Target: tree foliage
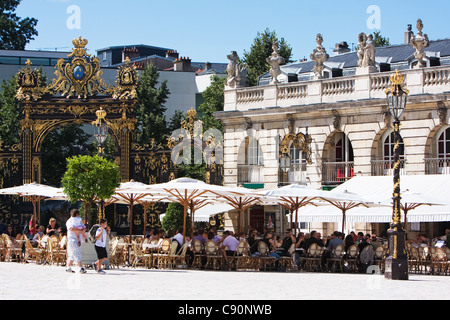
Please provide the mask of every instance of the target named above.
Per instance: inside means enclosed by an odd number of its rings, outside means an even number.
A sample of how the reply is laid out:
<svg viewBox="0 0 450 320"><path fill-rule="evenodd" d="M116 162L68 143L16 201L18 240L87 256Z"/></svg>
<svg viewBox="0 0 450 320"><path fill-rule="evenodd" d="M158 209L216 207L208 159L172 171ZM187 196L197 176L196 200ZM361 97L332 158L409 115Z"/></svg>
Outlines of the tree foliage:
<svg viewBox="0 0 450 320"><path fill-rule="evenodd" d="M89 205L93 199L107 200L114 194L116 188L119 187L121 178L118 166L111 162L96 155L97 156L79 156L68 159L67 169L62 181L64 191L69 198L70 202L74 203L81 200L85 203L85 207ZM87 208L86 213L91 209Z"/></svg>
<svg viewBox="0 0 450 320"><path fill-rule="evenodd" d="M139 144L149 144L152 139L155 139L155 143L164 143L167 136L167 125L165 117L166 108L164 105L170 93L165 80L159 85L159 73L153 64L149 64L145 69L140 76L137 92L138 103L136 107L136 116L138 120L138 125L136 130L137 134L137 140Z"/></svg>
<svg viewBox="0 0 450 320"><path fill-rule="evenodd" d="M92 144L88 145L91 136L84 131L82 125L76 124L70 124L55 130L54 130L47 135L42 144L42 179L44 184L59 186L66 170L67 159L85 153L84 155L91 154L97 151Z"/></svg>
<svg viewBox="0 0 450 320"><path fill-rule="evenodd" d="M26 45L30 40L34 40L33 36L39 35L35 27L36 27L38 21L37 19L28 17L23 19L19 17L14 13L22 0L0 0L0 49L7 50L24 50Z"/></svg>
<svg viewBox="0 0 450 320"><path fill-rule="evenodd" d="M247 69L247 84L250 86L256 86L258 82L258 78L263 74L270 70L270 65L265 61L273 52L272 44L277 39L279 47L278 53L285 59L285 63L291 63L292 49L287 43L284 38L278 39L275 31L271 31L267 28L263 33L258 32L249 51L244 51L242 61Z"/></svg>
<svg viewBox="0 0 450 320"><path fill-rule="evenodd" d="M390 39L382 36L380 31L375 31L373 34L373 38L374 44L376 47L389 46L390 46Z"/></svg>
<svg viewBox="0 0 450 320"><path fill-rule="evenodd" d="M1 85L0 98L0 113L2 118L0 122L0 139L4 146L11 146L20 142L20 135L21 129L20 125L21 111L22 111L18 102L15 98L17 90L17 81L16 76L7 81L3 81Z"/></svg>
<svg viewBox="0 0 450 320"><path fill-rule="evenodd" d="M224 111L224 91L226 79L227 78L223 77L213 76L211 85L203 92L204 103L203 103L198 107L202 113L201 120L203 123L203 131L205 131L212 128L217 129L223 132L223 123L219 120L215 118L214 113L220 111Z"/></svg>
<svg viewBox="0 0 450 320"><path fill-rule="evenodd" d="M162 226L165 231L169 233L172 233L178 229L178 228L183 226L184 208L181 204L177 203L170 203L162 220ZM189 215L187 215L186 228L188 231L190 228L190 220Z"/></svg>

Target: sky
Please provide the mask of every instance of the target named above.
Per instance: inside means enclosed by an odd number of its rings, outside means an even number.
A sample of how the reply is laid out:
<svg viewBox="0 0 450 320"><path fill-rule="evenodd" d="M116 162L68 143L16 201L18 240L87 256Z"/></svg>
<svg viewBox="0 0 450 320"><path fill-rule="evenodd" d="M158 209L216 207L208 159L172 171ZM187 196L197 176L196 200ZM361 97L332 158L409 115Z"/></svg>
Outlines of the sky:
<svg viewBox="0 0 450 320"><path fill-rule="evenodd" d="M450 37L448 26L448 12L450 12L450 0L436 0L432 2L412 0L326 0L316 1L294 0L275 1L271 0L230 0L226 1L212 0L172 0L168 1L140 0L22 0L16 12L19 17L33 17L38 19L37 29L40 34L26 46L26 50L49 50L70 51L73 47L72 40L81 36L89 41L88 48L90 54L96 54L96 50L112 46L144 44L178 50L180 56L191 58L195 62L228 62L227 55L232 51L236 51L241 58L244 52L249 50L258 32L262 32L267 28L286 40L293 50L292 60L308 58L316 46L315 38L317 33L322 33L324 40L323 45L331 56L336 43L346 41L351 47L357 45L358 34L362 32L369 33L380 31L381 35L390 39L391 44L402 44L408 23L413 25L413 32L417 33L416 24L418 17L423 20L424 27L423 32L428 34L431 41Z"/></svg>

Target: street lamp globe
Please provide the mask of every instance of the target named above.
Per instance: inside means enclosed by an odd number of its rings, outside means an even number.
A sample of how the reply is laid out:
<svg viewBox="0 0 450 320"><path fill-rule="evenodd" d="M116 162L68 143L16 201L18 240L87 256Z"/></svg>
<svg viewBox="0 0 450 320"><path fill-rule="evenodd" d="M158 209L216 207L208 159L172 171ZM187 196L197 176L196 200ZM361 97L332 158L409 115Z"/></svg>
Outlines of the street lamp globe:
<svg viewBox="0 0 450 320"><path fill-rule="evenodd" d="M399 119L403 112L405 108L409 91L404 88L403 85L404 80L404 76L400 74L398 70L390 77L390 79L392 84L390 88L385 91L387 96L388 104L389 109L391 113L395 120L399 120Z"/></svg>
<svg viewBox="0 0 450 320"><path fill-rule="evenodd" d="M97 141L98 141L99 147L99 152L102 153L103 149L103 145L108 135L108 125L105 119L107 115L106 111L101 108L96 112L97 118L97 120L93 122L93 124L95 131L94 136Z"/></svg>

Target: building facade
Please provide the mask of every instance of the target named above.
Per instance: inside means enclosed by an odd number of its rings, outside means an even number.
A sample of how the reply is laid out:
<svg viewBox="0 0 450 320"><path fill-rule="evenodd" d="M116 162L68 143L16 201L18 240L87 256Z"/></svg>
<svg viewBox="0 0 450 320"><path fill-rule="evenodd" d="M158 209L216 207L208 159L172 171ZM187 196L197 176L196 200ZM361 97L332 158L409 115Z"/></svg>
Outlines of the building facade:
<svg viewBox="0 0 450 320"><path fill-rule="evenodd" d="M437 174L450 174L450 129L448 112L450 93L450 66L446 63L449 56L450 39L428 42L424 50L426 57L416 56L417 49L410 43L375 49L371 64L363 66L364 52L349 52L329 58L321 66L319 61L305 61L280 67L280 71L274 77L272 72L262 76L259 86L248 88L228 87L225 93L225 110L217 115L224 122L224 179L227 186L243 185L248 187L272 189L282 185L295 183L309 185L315 188L331 189L357 175L369 176L392 175L393 167L393 135L392 118L387 106L385 90L390 86L390 77L397 68L405 78L405 86L410 92L406 109L401 118L402 156L402 175ZM249 212L246 221L247 225L264 224L275 216L279 227L287 227L287 220L281 208L266 206ZM304 223L300 228L321 230L324 236L338 230L335 224L323 223ZM349 226L350 230L382 233L387 225L364 224ZM440 233L442 227L437 224L423 224L422 231L432 235ZM229 225L233 224L233 216L231 212ZM289 158L289 164L279 160ZM422 34L420 26L416 39ZM369 39L360 47L371 43ZM321 47L321 38L317 47Z"/></svg>

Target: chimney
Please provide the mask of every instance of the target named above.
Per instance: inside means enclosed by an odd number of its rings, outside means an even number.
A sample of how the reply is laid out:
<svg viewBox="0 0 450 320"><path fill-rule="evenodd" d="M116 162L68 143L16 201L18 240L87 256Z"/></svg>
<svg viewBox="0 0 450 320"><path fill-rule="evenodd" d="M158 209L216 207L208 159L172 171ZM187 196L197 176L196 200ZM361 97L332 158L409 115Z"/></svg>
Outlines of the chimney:
<svg viewBox="0 0 450 320"><path fill-rule="evenodd" d="M205 65L205 71L211 69L212 67L212 66L210 62L206 62Z"/></svg>
<svg viewBox="0 0 450 320"><path fill-rule="evenodd" d="M129 48L124 48L122 52L122 62L124 62L125 61L127 57L131 60L141 57L140 56L139 50L135 47L131 47Z"/></svg>
<svg viewBox="0 0 450 320"><path fill-rule="evenodd" d="M341 54L346 53L351 51L347 42L343 41L345 42L343 42L336 44L335 49L332 51L334 52L334 56L340 55Z"/></svg>
<svg viewBox="0 0 450 320"><path fill-rule="evenodd" d="M405 44L410 44L412 36L413 36L412 27L412 26L413 25L409 24L407 26L407 31L405 33Z"/></svg>
<svg viewBox="0 0 450 320"><path fill-rule="evenodd" d="M166 58L171 58L178 59L179 57L179 55L177 51L175 50L168 50L166 53Z"/></svg>
<svg viewBox="0 0 450 320"><path fill-rule="evenodd" d="M177 59L175 59L174 64L174 71L188 72L192 71L191 68L191 59L188 58L190 57L181 57Z"/></svg>

